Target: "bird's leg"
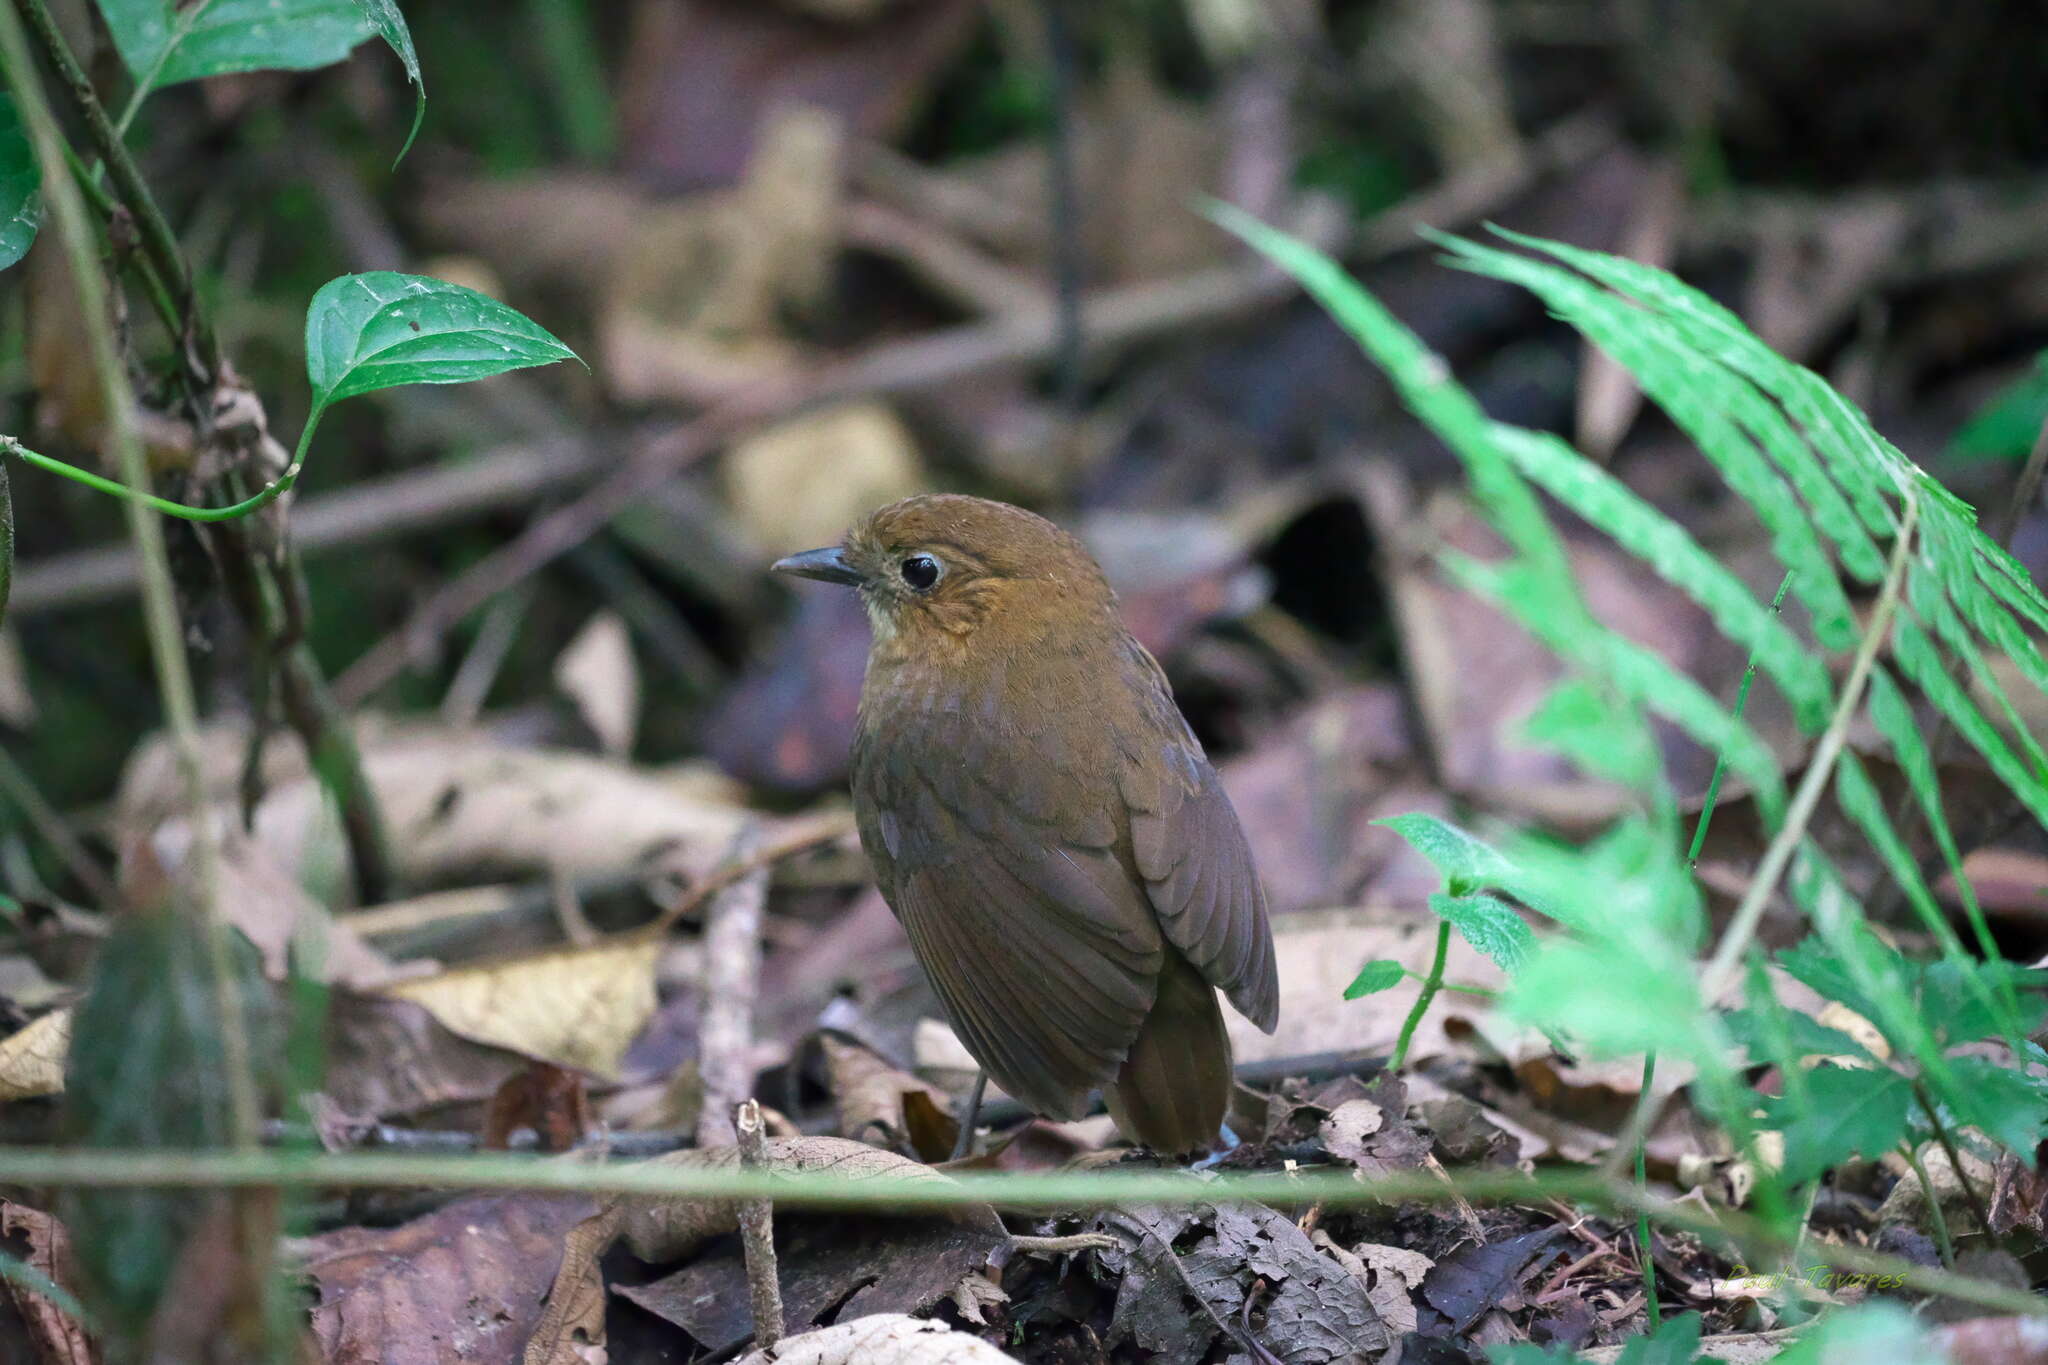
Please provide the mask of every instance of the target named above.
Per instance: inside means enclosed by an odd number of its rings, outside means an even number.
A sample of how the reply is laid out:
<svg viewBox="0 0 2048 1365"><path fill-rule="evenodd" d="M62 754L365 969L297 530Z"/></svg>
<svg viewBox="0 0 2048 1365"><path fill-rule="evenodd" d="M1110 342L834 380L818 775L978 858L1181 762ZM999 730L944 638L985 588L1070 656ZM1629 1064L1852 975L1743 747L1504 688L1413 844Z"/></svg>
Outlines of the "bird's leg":
<svg viewBox="0 0 2048 1365"><path fill-rule="evenodd" d="M960 1120L959 1131L950 1159L956 1161L965 1158L972 1149L978 1120L979 1111L983 1101L988 1077L985 1069L977 1070L977 1077L969 1095Z"/></svg>

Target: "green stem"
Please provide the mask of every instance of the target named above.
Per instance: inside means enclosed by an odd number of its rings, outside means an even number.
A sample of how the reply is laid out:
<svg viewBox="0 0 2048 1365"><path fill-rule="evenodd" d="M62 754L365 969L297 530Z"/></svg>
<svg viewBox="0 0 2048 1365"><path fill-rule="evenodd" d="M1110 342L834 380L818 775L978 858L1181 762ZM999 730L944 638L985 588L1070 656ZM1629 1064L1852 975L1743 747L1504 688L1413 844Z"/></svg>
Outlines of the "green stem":
<svg viewBox="0 0 2048 1365"><path fill-rule="evenodd" d="M1451 925L1447 922L1440 922L1431 968L1415 1003L1404 1023L1389 1064L1389 1069L1398 1070L1403 1066L1416 1029L1443 983L1443 974L1446 966Z"/></svg>
<svg viewBox="0 0 2048 1365"><path fill-rule="evenodd" d="M857 1179L838 1171L767 1171L665 1162L570 1162L510 1155L449 1156L275 1151L169 1151L158 1149L55 1149L0 1146L0 1184L63 1187L305 1188L310 1187L554 1191L697 1200L771 1197L785 1205L875 1211L963 1209L983 1205L1054 1210L1148 1202L1176 1207L1240 1200L1292 1207L1319 1202L1337 1209L1459 1198L1513 1203L1558 1198L1631 1213L1645 1209L1656 1223L1721 1246L1748 1244L1760 1250L1784 1247L1762 1220L1733 1210L1702 1211L1674 1201L1647 1197L1628 1184L1576 1169L1528 1175L1516 1170L1261 1173L1195 1181L1178 1172L963 1172L940 1179ZM1816 1260L1845 1271L1888 1277L1900 1288L1932 1293L2016 1315L2048 1315L2048 1300L2029 1291L1850 1246L1819 1243L1812 1248Z"/></svg>
<svg viewBox="0 0 2048 1365"><path fill-rule="evenodd" d="M1945 1269L1954 1270L1955 1259L1952 1235L1938 1195L1914 1143L1908 1141L1901 1144L1901 1149L1919 1184L1935 1236L1941 1263Z"/></svg>
<svg viewBox="0 0 2048 1365"><path fill-rule="evenodd" d="M195 507L168 500L29 449L12 436L0 436L0 454L14 454L25 463L72 480L106 494L129 501L184 520L209 523L236 520L270 503L292 487L298 475L299 465L296 460L283 476L242 502L220 508Z"/></svg>
<svg viewBox="0 0 2048 1365"><path fill-rule="evenodd" d="M1638 1211L1637 1232L1647 1319L1650 1329L1656 1332L1662 1322L1658 1291L1656 1270L1653 1259L1649 1217L1646 1209ZM1635 1146L1635 1186L1647 1195L1647 1179L1646 1158L1647 1133ZM1654 1051L1645 1051L1639 1096L1654 1094L1656 1055Z"/></svg>

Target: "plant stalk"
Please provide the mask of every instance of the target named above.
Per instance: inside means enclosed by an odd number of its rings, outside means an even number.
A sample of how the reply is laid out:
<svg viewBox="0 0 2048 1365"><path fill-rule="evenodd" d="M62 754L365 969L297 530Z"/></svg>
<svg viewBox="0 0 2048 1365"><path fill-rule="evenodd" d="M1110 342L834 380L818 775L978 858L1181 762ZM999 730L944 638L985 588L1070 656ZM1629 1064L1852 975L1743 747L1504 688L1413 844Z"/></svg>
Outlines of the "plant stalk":
<svg viewBox="0 0 2048 1365"><path fill-rule="evenodd" d="M1416 1029L1442 985L1447 958L1451 925L1446 921L1440 922L1431 968L1414 1005L1403 1024L1395 1049L1388 1064L1390 1070L1398 1070L1403 1066Z"/></svg>
<svg viewBox="0 0 2048 1365"><path fill-rule="evenodd" d="M220 912L218 853L203 781L196 695L186 658L161 523L140 502L126 501L130 535L136 547L146 632L191 825L192 885L208 950L207 954L226 1065L232 1131L238 1149L256 1150L260 1142L259 1111L251 1067L250 1046L232 968L230 932ZM85 204L66 170L59 128L46 98L21 24L13 11L0 11L0 64L39 159L51 225L66 253L93 366L102 392L109 442L128 488L138 491L148 485L147 461L134 420L134 396L108 320L108 297L88 229ZM23 14L45 31L46 48L54 40L53 62L84 80L54 29L41 0L17 0Z"/></svg>

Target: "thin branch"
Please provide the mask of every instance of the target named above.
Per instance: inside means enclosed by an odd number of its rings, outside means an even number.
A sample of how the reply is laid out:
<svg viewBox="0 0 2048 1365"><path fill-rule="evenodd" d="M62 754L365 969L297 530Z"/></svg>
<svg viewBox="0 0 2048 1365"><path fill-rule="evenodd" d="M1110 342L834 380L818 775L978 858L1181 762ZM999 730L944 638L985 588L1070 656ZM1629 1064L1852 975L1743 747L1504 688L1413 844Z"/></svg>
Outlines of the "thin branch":
<svg viewBox="0 0 2048 1365"><path fill-rule="evenodd" d="M1996 537L2001 546L2009 549L2020 522L2032 508L2039 494L2044 474L2048 469L2048 419L2044 419L2030 450L2029 457L2015 486L2013 496L2002 513Z"/></svg>
<svg viewBox="0 0 2048 1365"><path fill-rule="evenodd" d="M220 353L209 323L195 304L194 284L175 237L82 67L70 50L43 0L15 0L16 8L26 20L43 53L59 75L72 106L109 171L115 190L135 220L144 250L189 329L199 363L209 380L220 373ZM60 154L55 163L44 166L45 187L60 179L70 185Z"/></svg>
<svg viewBox="0 0 2048 1365"><path fill-rule="evenodd" d="M1865 684L1886 641L1904 581L1919 511L1917 496L1909 488L1891 560L1875 608L1845 682L1833 716L1812 753L1782 825L1765 854L1702 977L1701 999L1711 1005L1733 980L1765 908L1791 858L1805 838L1807 826L1828 783L1862 699Z"/></svg>

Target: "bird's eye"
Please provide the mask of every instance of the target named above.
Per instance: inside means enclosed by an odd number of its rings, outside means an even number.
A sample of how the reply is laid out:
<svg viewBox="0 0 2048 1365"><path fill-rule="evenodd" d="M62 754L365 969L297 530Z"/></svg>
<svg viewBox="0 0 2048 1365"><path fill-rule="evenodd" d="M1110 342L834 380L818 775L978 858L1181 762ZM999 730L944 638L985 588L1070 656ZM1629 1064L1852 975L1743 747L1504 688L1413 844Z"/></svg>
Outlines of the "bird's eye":
<svg viewBox="0 0 2048 1365"><path fill-rule="evenodd" d="M913 590L921 592L930 590L941 577L941 564L935 557L927 554L915 554L905 558L898 567L904 582Z"/></svg>

